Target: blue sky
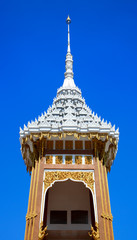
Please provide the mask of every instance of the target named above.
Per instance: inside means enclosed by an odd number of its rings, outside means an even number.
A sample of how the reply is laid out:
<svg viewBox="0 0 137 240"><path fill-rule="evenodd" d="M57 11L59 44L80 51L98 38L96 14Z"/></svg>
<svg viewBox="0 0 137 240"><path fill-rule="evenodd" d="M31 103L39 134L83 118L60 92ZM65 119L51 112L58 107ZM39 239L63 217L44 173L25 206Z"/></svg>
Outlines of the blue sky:
<svg viewBox="0 0 137 240"><path fill-rule="evenodd" d="M64 79L65 65L65 57L67 49L67 26L65 21L69 12L72 22L70 27L71 41L71 51L74 58L74 77L76 85L82 90L83 96L86 100L87 105L100 116L120 128L120 139L118 152L111 171L108 175L112 212L114 219L113 223L115 240L120 240L137 239L136 226L137 202L137 188L136 171L137 167L136 152L136 139L137 129L136 125L137 109L137 2L132 0L116 0L104 1L100 0L96 1L88 0L71 0L67 1L63 0L16 1L0 0L0 78L1 82L0 91L0 102L1 116L0 120L1 128L1 171L0 175L1 191L0 206L1 204L0 233L1 239L20 240L24 239L25 223L25 217L27 209L29 191L30 177L26 170L20 151L19 134L19 128L45 111L52 102L57 90L62 84Z"/></svg>

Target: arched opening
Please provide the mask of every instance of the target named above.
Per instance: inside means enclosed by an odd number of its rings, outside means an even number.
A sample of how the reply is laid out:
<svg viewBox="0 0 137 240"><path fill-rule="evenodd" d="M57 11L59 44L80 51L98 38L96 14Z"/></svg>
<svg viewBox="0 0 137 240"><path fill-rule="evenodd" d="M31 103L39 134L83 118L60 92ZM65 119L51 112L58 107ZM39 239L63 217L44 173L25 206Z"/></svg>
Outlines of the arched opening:
<svg viewBox="0 0 137 240"><path fill-rule="evenodd" d="M56 239L77 239L82 240L89 239L88 232L90 229L90 227L95 225L95 219L93 201L92 194L90 190L85 186L83 182L79 182L73 181L71 179L61 182L55 182L53 186L49 188L46 194L44 214L43 222L44 226L48 225L48 233L47 240Z"/></svg>

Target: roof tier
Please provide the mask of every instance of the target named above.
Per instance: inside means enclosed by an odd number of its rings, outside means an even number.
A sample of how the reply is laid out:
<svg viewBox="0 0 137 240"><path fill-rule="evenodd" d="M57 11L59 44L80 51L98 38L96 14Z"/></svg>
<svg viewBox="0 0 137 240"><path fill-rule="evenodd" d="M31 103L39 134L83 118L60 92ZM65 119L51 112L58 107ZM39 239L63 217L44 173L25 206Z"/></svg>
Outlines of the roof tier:
<svg viewBox="0 0 137 240"><path fill-rule="evenodd" d="M100 117L91 110L86 104L84 98L82 98L81 91L76 87L70 88L72 87L62 87L58 90L56 98L54 98L52 106L48 108L47 113L46 112L33 121L29 122L27 126L24 125L24 130L20 129L20 137L23 138L30 135L32 133L51 132L51 133L55 132L58 133L68 131L76 132L81 133L106 133L110 136L116 139L118 143L119 137L119 129L115 130L115 124L113 127L109 121L109 123Z"/></svg>

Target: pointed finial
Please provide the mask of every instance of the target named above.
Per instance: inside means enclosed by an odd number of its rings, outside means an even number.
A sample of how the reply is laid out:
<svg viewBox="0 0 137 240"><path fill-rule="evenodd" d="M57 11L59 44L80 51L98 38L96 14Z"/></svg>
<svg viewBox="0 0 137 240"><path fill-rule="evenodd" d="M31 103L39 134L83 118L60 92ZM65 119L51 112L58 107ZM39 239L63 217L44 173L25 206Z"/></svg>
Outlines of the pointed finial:
<svg viewBox="0 0 137 240"><path fill-rule="evenodd" d="M69 14L67 20L66 18L66 23L69 24L71 23L71 18L70 20Z"/></svg>
<svg viewBox="0 0 137 240"><path fill-rule="evenodd" d="M63 87L68 88L74 88L76 87L74 82L73 75L73 58L71 54L70 45L70 36L69 25L71 22L71 20L69 16L68 17L66 20L67 25L68 23L68 40L67 53L65 63L65 70L66 68L64 83L63 82Z"/></svg>
<svg viewBox="0 0 137 240"><path fill-rule="evenodd" d="M70 38L69 25L71 22L71 20L68 14L68 17L66 21L66 22L68 25L68 47L67 52L70 53Z"/></svg>

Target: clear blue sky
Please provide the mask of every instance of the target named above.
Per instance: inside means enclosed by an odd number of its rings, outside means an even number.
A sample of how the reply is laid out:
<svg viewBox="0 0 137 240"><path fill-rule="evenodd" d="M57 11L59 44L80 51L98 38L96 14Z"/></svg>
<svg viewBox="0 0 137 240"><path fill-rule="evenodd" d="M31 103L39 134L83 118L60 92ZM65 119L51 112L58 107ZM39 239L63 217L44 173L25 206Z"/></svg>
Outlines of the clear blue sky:
<svg viewBox="0 0 137 240"><path fill-rule="evenodd" d="M63 0L40 0L35 1L25 0L16 1L0 0L0 78L1 82L0 87L0 102L1 116L0 120L1 132L1 170L0 177L1 191L0 204L1 208L0 215L0 239L20 240L24 240L25 222L25 217L27 209L29 191L30 177L26 170L20 151L19 134L19 127L34 119L48 108L56 94L57 89L62 85L64 79L65 65L65 57L67 49L67 31L66 20L68 12L72 20L70 32L71 34L71 49L74 60L74 77L76 85L82 90L83 96L86 100L87 105L100 116L120 128L120 134L119 149L111 171L108 176L109 180L110 196L112 209L115 240L120 240L137 239L136 225L137 207L137 184L136 175L137 167L136 146L137 126L136 128L137 110L137 1L129 0L93 0L71 0L67 1Z"/></svg>

